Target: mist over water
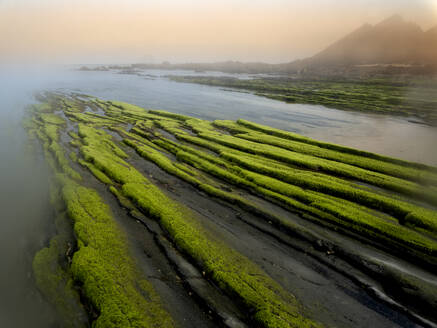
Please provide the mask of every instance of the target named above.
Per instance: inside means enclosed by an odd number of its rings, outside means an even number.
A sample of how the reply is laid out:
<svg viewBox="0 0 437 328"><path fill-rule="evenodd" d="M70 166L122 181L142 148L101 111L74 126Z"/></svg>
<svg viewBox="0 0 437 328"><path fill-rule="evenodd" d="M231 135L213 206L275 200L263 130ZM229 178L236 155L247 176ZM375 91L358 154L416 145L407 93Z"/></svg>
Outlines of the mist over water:
<svg viewBox="0 0 437 328"><path fill-rule="evenodd" d="M53 215L48 199L48 172L41 154L30 151L26 134L20 125L27 104L34 102L33 93L46 89L87 94L107 99L121 100L149 108L162 109L208 119L235 119L242 118L284 129L298 132L311 137L416 161L437 165L437 155L434 143L437 138L437 129L409 122L404 119L340 111L319 106L288 104L240 92L227 91L214 87L173 82L162 76L170 72L150 71L149 78L132 75L123 75L110 72L81 72L69 70L48 70L44 68L28 67L24 69L0 68L0 290L0 327L48 327L53 323L54 315L50 306L43 300L33 284L31 263L35 252L46 245L53 232ZM175 71L170 74L188 74Z"/></svg>
<svg viewBox="0 0 437 328"><path fill-rule="evenodd" d="M51 210L48 202L47 185L47 170L41 157L33 156L29 148L26 135L21 126L21 122L24 107L32 101L32 90L43 84L36 73L33 77L28 73L23 76L16 72L13 74L11 70L2 69L0 77L0 223L0 327L47 327L55 319L51 308L41 297L35 287L31 275L32 269L31 265L34 254L45 245L51 233L50 229L52 218Z"/></svg>

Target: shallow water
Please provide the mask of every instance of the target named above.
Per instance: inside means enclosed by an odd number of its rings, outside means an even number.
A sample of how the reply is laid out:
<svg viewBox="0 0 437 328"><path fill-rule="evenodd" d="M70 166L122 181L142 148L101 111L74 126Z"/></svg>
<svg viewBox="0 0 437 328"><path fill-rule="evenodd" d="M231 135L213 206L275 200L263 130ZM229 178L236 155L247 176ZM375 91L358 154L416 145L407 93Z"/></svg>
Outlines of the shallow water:
<svg viewBox="0 0 437 328"><path fill-rule="evenodd" d="M24 106L31 101L33 88L37 85L41 85L41 79L30 80L16 79L12 76L1 75L0 82L0 205L1 212L0 223L0 327L49 327L54 317L52 310L35 289L31 276L31 264L34 253L46 243L50 228L51 214L47 196L47 174L45 165L41 158L35 157L29 150L26 136L21 127L21 119Z"/></svg>
<svg viewBox="0 0 437 328"><path fill-rule="evenodd" d="M28 68L24 70L0 69L0 206L1 210L0 223L0 327L47 327L54 317L51 309L39 296L33 286L30 274L32 255L47 241L50 234L51 211L47 199L47 179L45 167L42 160L34 157L28 152L26 136L20 125L25 105L32 102L32 92L48 89L88 94L107 99L126 101L147 108L162 109L206 119L235 119L242 118L283 129L294 131L313 138L346 145L420 162L437 165L437 153L434 143L437 139L437 129L409 122L405 119L335 110L319 106L289 104L256 96L249 93L227 91L217 87L174 82L164 77L169 74L188 74L181 71L174 72L153 70L142 72L151 76L118 74L111 72L85 72ZM242 78L251 78L244 74ZM207 72L200 74L211 75Z"/></svg>
<svg viewBox="0 0 437 328"><path fill-rule="evenodd" d="M147 108L162 109L207 119L237 119L241 118L299 133L313 138L345 145L404 159L433 165L437 165L437 151L434 143L437 139L437 128L410 122L404 118L338 110L315 105L291 104L256 96L252 94L215 87L170 81L165 76L170 74L177 75L191 74L210 75L224 75L224 73L198 73L178 71L145 70L141 74L153 76L153 78L135 75L119 74L112 72L69 72L65 74L65 79L57 85L64 90L73 90L94 95L106 99L116 99L136 104ZM231 76L250 78L249 75L230 74Z"/></svg>

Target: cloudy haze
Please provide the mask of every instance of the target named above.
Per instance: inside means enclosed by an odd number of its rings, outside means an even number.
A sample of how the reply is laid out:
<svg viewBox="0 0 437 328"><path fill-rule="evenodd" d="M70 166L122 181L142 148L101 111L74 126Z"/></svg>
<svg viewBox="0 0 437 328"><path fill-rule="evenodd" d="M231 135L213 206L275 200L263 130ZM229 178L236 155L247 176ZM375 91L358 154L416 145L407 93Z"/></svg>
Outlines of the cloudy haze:
<svg viewBox="0 0 437 328"><path fill-rule="evenodd" d="M159 62L166 60L174 62L235 60L248 61L283 62L311 55L366 22L374 24L394 14L400 14L407 20L416 22L425 30L437 24L437 0L358 0L352 1L340 0L289 1L283 0L229 0L213 1L191 0L157 0L153 1L131 0L116 1L68 0L0 0L0 57L3 62L12 60L72 63L106 63Z"/></svg>

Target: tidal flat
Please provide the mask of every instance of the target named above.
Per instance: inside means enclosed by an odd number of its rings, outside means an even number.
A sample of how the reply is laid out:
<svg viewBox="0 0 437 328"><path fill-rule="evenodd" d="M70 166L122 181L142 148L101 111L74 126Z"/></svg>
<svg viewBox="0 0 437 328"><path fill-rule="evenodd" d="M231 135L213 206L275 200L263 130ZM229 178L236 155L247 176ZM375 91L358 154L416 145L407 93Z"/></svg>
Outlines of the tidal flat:
<svg viewBox="0 0 437 328"><path fill-rule="evenodd" d="M436 112L437 102L437 96L435 92L437 85L436 78L411 79L406 81L401 79L393 80L387 77L357 80L341 78L327 78L311 79L279 77L265 77L250 79L242 79L233 77L213 76L171 76L170 78L175 81L202 84L250 91L257 95L290 103L322 105L333 108L352 111L358 111L377 114L386 114L402 116L416 122L433 126L437 126L437 116Z"/></svg>
<svg viewBox="0 0 437 328"><path fill-rule="evenodd" d="M50 239L33 259L33 271L40 293L54 306L60 326L71 327L348 327L434 327L436 322L437 286L437 167L320 141L246 120L206 120L179 113L145 109L129 103L101 99L90 95L60 92L45 92L37 96L38 103L30 106L23 124L36 150L43 153L50 172L50 200L55 212L55 228Z"/></svg>

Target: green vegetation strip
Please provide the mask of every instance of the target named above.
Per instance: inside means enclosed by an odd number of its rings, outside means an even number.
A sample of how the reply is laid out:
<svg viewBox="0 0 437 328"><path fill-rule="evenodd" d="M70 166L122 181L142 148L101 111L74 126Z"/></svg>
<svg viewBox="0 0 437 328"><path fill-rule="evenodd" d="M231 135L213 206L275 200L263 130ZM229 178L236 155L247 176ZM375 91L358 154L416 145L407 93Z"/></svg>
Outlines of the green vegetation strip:
<svg viewBox="0 0 437 328"><path fill-rule="evenodd" d="M393 245L398 249L402 249L414 254L422 253L421 257L433 261L437 247L435 242L415 232L380 217L357 205L338 198L326 196L318 193L308 191L259 174L254 173L229 164L220 159L189 147L178 144L163 138L154 138L153 142L177 155L178 159L186 162L204 171L240 187L245 187L262 195L268 199L274 199L285 205L306 211L312 214L360 233L380 240L384 243ZM427 222L425 214L435 214L431 211L421 213L422 209L406 203L400 203L400 208L408 218L408 224L413 225L424 226L428 228L433 227L434 221ZM166 164L164 165L155 159L158 155L151 156L152 150L148 149L133 142L126 141L132 146L144 157L157 163L161 168L190 182L193 178L185 179L183 173L175 173L175 168L169 169L172 165L170 160L164 156ZM355 190L361 194L374 196L375 194L359 190ZM332 186L332 190L345 186L345 183ZM306 176L317 175L317 173L305 172ZM299 201L295 201L280 195L287 195ZM332 181L327 180L324 185L331 186ZM392 202L395 200L382 198L385 202ZM350 186L347 192L356 192ZM413 220L422 214L424 218ZM202 186L198 183L199 189L204 190ZM303 184L307 185L305 179ZM316 189L320 189L319 185Z"/></svg>
<svg viewBox="0 0 437 328"><path fill-rule="evenodd" d="M66 321L64 327L80 327L83 322L73 316L79 312L74 307L78 300L77 293L73 287L73 281L69 279L70 273L75 283L80 285L82 293L99 317L93 322L93 327L115 328L124 327L140 328L147 327L174 327L174 322L164 308L159 297L150 283L143 278L130 254L127 238L116 222L109 208L102 200L96 191L82 186L67 176L75 176L70 172L75 172L68 164L62 146L58 143L59 137L57 124L44 122L33 128L43 143L47 160L56 175L57 183L60 187L60 194L68 216L72 222L78 250L74 253L71 264L64 269L59 264L59 260L65 253L65 234L58 228L59 234L51 240L49 247L43 249L35 256L33 264L36 279L38 284L51 299L59 312ZM106 135L99 137L100 142L98 146L103 150L107 149L121 157L127 157ZM91 163L85 163L79 160L97 175L98 169L93 167ZM100 176L110 181L101 171ZM60 159L66 160L62 166Z"/></svg>
<svg viewBox="0 0 437 328"><path fill-rule="evenodd" d="M252 202L231 192L220 189L220 186L213 186L214 182L204 176L200 176L191 166L187 167L178 162L174 162L158 151L140 142L128 139L124 139L125 143L133 148L144 158L154 163L168 173L178 177L202 191L213 197L219 198L237 206L254 214L262 217L273 222L278 225L285 227L291 231L295 231L299 229L296 225L292 224L289 220L277 216L261 208ZM179 147L173 145L169 142L164 142L161 140L157 139L156 143L176 154L178 153Z"/></svg>
<svg viewBox="0 0 437 328"><path fill-rule="evenodd" d="M388 221L370 214L364 209L350 202L337 198L306 190L263 175L254 173L240 168L233 168L229 166L225 168L218 167L217 162L205 159L205 154L193 149L188 152L179 150L174 146L166 148L176 153L178 159L190 164L201 170L233 184L254 191L268 199L275 199L281 203L295 208L303 210L320 217L320 211L331 214L330 216L321 215L322 218L344 226L357 232L393 245L406 251L414 249L413 253L422 253L422 257L426 260L437 255L437 246L436 242L394 222ZM291 199L283 196L293 197ZM162 140L160 144L164 146Z"/></svg>
<svg viewBox="0 0 437 328"><path fill-rule="evenodd" d="M214 143L201 143L188 135L177 127L173 127L169 128L168 124L156 123L162 128L169 132L174 134L180 139L193 142L210 149L219 153L223 150L229 151L233 149L252 154L257 154L265 160L272 159L294 166L301 167L306 170L310 169L365 182L380 187L407 195L407 196L426 201L433 205L437 204L437 188L434 186L427 187L411 181L407 181L396 177L364 169L347 164L324 159L301 153L259 143L263 136L261 135L253 141L241 139L228 135L224 135L215 130L213 124L202 120L195 119L184 122L201 137ZM428 184L432 184L434 175L428 172L421 173L417 169L398 167L398 169L408 171L418 179L425 179ZM221 148L214 145L219 144L228 148ZM383 167L391 164L380 162ZM224 125L230 126L229 122ZM370 159L364 159L366 162ZM342 154L339 153L340 159Z"/></svg>
<svg viewBox="0 0 437 328"><path fill-rule="evenodd" d="M71 274L68 269L67 262L67 254L74 243L70 223L64 213L59 213L55 221L57 233L50 241L49 245L37 252L33 260L33 270L37 286L49 301L55 308L63 327L72 328L82 328L88 326L88 317L81 305L79 293L75 287Z"/></svg>
<svg viewBox="0 0 437 328"><path fill-rule="evenodd" d="M247 140L279 147L285 149L317 157L353 165L359 167L373 171L378 172L397 177L414 181L437 184L437 174L433 174L416 168L406 167L373 159L350 154L323 148L305 143L282 139L282 138L267 135L263 133L251 133L249 134L237 134L236 137L242 138Z"/></svg>
<svg viewBox="0 0 437 328"><path fill-rule="evenodd" d="M329 149L351 154L357 155L374 159L389 163L397 164L403 166L417 168L432 172L437 173L437 168L418 163L410 162L377 154L352 148L330 143L328 143L312 139L295 133L274 128L256 123L241 119L236 122L243 127L256 131L262 132L268 135L276 136L284 139L297 141L317 146L322 148Z"/></svg>
<svg viewBox="0 0 437 328"><path fill-rule="evenodd" d="M60 177L63 186L62 195L66 205L68 215L73 221L79 250L74 254L71 269L74 278L82 284L83 292L100 314L92 327L173 327L174 323L162 306L161 301L150 283L143 279L137 270L134 262L129 253L127 239L116 223L107 205L102 201L97 192L92 189L83 187L71 180Z"/></svg>
<svg viewBox="0 0 437 328"><path fill-rule="evenodd" d="M178 177L211 196L227 201L297 233L303 233L292 221L272 214L223 185L222 180L262 197L319 224L363 236L392 252L406 254L428 264L437 265L437 212L409 202L387 190L435 204L437 200L437 168L314 140L289 132L242 120L211 122L165 111L147 110L127 103L94 99L89 101L52 94L47 96L48 104L33 107L34 117L24 123L31 134L42 140L48 161L58 175L69 216L73 221L79 249L73 257L72 276L83 285L84 292L100 315L95 327L147 327L172 326L173 322L161 306L159 299L147 281L143 282L127 252L126 238L118 228L108 208L94 191L79 185L80 175L69 165L75 161L87 168L102 182L110 186L111 192L131 211L140 211L157 219L179 248L196 262L218 286L246 306L254 325L268 327L314 327L320 325L305 317L297 300L248 259L227 246L207 229L189 209L171 200L124 159L128 157L107 132L93 128L99 126L113 130L125 138L124 143L133 148L143 157L167 172ZM54 113L61 108L71 122L78 122L78 135L70 130L71 144L79 149L81 159L73 151L68 160L59 137L59 130L67 125L64 119ZM55 240L36 260L37 266L53 263L57 252ZM87 107L93 110L102 108L107 116L84 111ZM176 136L178 143L169 139L157 127ZM356 180L380 187L374 189L357 184ZM123 130L127 123L134 125L129 132Z"/></svg>
<svg viewBox="0 0 437 328"><path fill-rule="evenodd" d="M210 277L217 283L219 287L236 297L252 311L251 319L258 325L266 327L315 327L320 326L304 316L296 299L285 291L265 273L248 259L233 250L217 239L207 230L200 223L191 211L166 197L162 192L133 167L109 150L100 148L101 139L106 139L101 133L97 133L94 129L81 126L78 133L83 137L86 145L81 148L81 152L86 160L91 162L98 168L114 180L122 184L122 192L146 213L158 220L163 228L169 233L176 245L200 265L206 273Z"/></svg>
<svg viewBox="0 0 437 328"><path fill-rule="evenodd" d="M42 122L50 124L61 125L65 125L66 123L66 121L61 117L55 114L47 113L41 113L39 116Z"/></svg>
<svg viewBox="0 0 437 328"><path fill-rule="evenodd" d="M38 128L37 128L36 132L43 145L45 152L50 152L54 158L50 157L53 162L52 166L55 167L57 166L63 172L75 180L79 181L83 178L70 166L70 163L61 144L59 142L59 127L57 124L49 123L44 123ZM74 159L74 154L72 159Z"/></svg>
<svg viewBox="0 0 437 328"><path fill-rule="evenodd" d="M354 179L408 195L415 195L420 188L417 184L397 178L355 167L350 165L295 152L272 146L246 140L227 135L203 132L198 134L202 138L233 148L246 152L277 160L285 163L312 170L321 171L338 176Z"/></svg>
<svg viewBox="0 0 437 328"><path fill-rule="evenodd" d="M170 129L170 132L175 134L178 139L182 140L213 151L220 155L220 159L210 155L206 158L203 152L192 149L188 151L211 162L226 168L226 170L232 170L238 175L240 171L240 166L258 173L272 177L288 183L308 189L334 196L343 198L374 209L382 211L397 218L399 223L413 227L423 228L433 233L437 232L437 212L394 198L373 192L358 188L352 184L338 178L312 171L295 169L280 163L268 160L262 157L230 148L223 145L183 133L177 129ZM223 161L225 158L228 162Z"/></svg>
<svg viewBox="0 0 437 328"><path fill-rule="evenodd" d="M112 184L112 181L108 176L98 169L91 163L87 162L83 160L79 160L79 164L80 164L85 167L87 167L92 174L100 181L105 184L110 185Z"/></svg>
<svg viewBox="0 0 437 328"><path fill-rule="evenodd" d="M292 170L264 162L253 156L238 155L226 152L222 152L220 156L237 165L232 167L237 173L242 166L252 171L278 179L303 188L343 198L374 209L379 210L396 217L401 224L420 227L433 232L437 232L437 212L400 200L365 190L361 190L338 179L326 176L322 176L316 173L306 171Z"/></svg>

